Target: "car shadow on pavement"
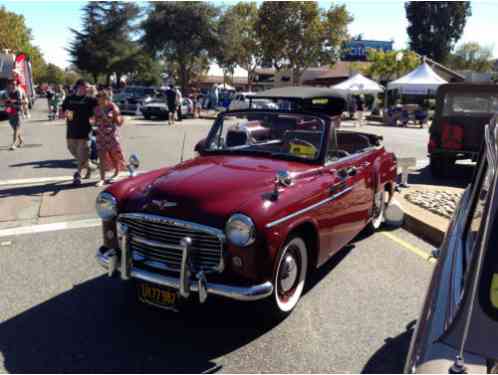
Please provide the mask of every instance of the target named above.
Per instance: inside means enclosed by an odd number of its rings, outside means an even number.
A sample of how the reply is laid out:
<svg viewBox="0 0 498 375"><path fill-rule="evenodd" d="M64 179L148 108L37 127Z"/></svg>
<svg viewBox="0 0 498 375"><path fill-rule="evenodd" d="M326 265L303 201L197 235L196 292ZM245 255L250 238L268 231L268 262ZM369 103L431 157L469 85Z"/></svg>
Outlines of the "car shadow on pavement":
<svg viewBox="0 0 498 375"><path fill-rule="evenodd" d="M391 337L384 339L385 343L368 361L362 371L362 373L372 374L373 373L391 374L396 373L403 373L405 362L408 354L411 338L413 334L416 321L412 321L407 326L406 331L395 337Z"/></svg>
<svg viewBox="0 0 498 375"><path fill-rule="evenodd" d="M418 184L438 186L442 187L447 186L461 188L465 188L472 180L475 169L475 164L459 164L457 163L450 169L446 171L446 176L438 178L432 176L429 166L416 170L410 172L408 178L408 184Z"/></svg>
<svg viewBox="0 0 498 375"><path fill-rule="evenodd" d="M50 160L46 160L34 161L12 164L8 167L27 167L31 166L35 169L47 168L48 169L76 169L76 164L74 159L54 159Z"/></svg>
<svg viewBox="0 0 498 375"><path fill-rule="evenodd" d="M79 373L83 372L114 373L195 373L211 371L216 367L215 359L233 351L256 339L275 326L275 323L270 323L263 312L256 310L256 305L250 308L246 304L229 301L221 301L210 296L204 305L198 305L180 314L152 308L137 302L131 295L131 288L120 280L101 276L78 285L0 324L0 347L6 371L16 373Z"/></svg>
<svg viewBox="0 0 498 375"><path fill-rule="evenodd" d="M5 197L28 196L35 196L40 195L46 193L50 193L50 196L56 196L60 191L69 190L77 190L82 188L91 187L95 187L95 181L89 182L84 182L79 185L73 185L71 181L67 181L65 182L59 182L33 186L24 186L20 187L18 186L10 188L0 189L0 198Z"/></svg>

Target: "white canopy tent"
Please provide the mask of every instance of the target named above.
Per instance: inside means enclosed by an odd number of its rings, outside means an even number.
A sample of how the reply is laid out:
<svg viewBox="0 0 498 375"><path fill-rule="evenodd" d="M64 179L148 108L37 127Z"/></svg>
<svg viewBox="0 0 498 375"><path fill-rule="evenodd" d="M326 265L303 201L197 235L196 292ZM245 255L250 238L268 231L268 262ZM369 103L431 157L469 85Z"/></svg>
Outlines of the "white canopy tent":
<svg viewBox="0 0 498 375"><path fill-rule="evenodd" d="M413 71L398 79L387 84L387 90L393 90L398 89L401 94L410 95L428 95L430 92L434 93L440 85L447 83L448 82L434 72L430 66L425 61Z"/></svg>
<svg viewBox="0 0 498 375"><path fill-rule="evenodd" d="M376 94L384 91L384 87L372 80L365 77L359 73L357 73L345 81L333 86L332 88L349 94Z"/></svg>

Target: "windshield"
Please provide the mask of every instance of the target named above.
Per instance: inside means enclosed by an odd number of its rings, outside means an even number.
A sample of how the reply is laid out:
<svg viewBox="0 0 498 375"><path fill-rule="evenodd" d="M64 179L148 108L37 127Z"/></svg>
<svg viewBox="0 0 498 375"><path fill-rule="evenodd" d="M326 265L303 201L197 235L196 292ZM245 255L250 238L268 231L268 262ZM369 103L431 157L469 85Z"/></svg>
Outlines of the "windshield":
<svg viewBox="0 0 498 375"><path fill-rule="evenodd" d="M253 113L244 113L230 114L222 117L215 124L206 142L206 151L232 153L241 153L294 158L311 161L319 158L324 143L325 123L321 118L315 116L300 114L251 112Z"/></svg>
<svg viewBox="0 0 498 375"><path fill-rule="evenodd" d="M498 111L498 96L481 93L470 93L466 94L449 94L444 98L443 116L455 116L481 114L491 114Z"/></svg>

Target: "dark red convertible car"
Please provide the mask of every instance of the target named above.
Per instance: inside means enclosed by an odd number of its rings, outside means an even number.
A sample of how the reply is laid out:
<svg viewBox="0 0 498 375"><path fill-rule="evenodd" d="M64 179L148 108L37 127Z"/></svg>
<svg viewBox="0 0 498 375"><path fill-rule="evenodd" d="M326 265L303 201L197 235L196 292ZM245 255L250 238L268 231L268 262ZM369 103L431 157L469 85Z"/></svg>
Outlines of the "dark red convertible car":
<svg viewBox="0 0 498 375"><path fill-rule="evenodd" d="M251 109L225 112L219 115L206 138L195 146L199 156L175 166L160 169L115 183L97 197L97 210L103 221L103 245L97 252L97 260L113 275L119 271L121 279L137 284L138 298L149 304L170 308L188 299L204 302L209 294L242 301L265 300L276 315L282 317L291 312L300 299L306 279L310 272L323 264L365 228L376 229L382 224L385 210L393 194L397 167L395 155L384 150L381 137L371 134L339 130L340 116L346 105L345 98L332 90L306 87L290 87L270 90L256 95L257 99L270 99L278 105L278 110Z"/></svg>

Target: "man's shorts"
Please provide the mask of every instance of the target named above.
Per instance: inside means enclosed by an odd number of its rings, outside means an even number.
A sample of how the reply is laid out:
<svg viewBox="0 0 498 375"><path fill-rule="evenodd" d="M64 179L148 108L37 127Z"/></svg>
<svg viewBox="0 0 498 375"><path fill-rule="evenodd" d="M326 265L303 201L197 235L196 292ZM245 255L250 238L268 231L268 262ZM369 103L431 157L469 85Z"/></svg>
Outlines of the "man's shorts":
<svg viewBox="0 0 498 375"><path fill-rule="evenodd" d="M9 117L8 120L10 125L14 130L20 128L21 126L21 121L19 116L11 116L13 117Z"/></svg>

